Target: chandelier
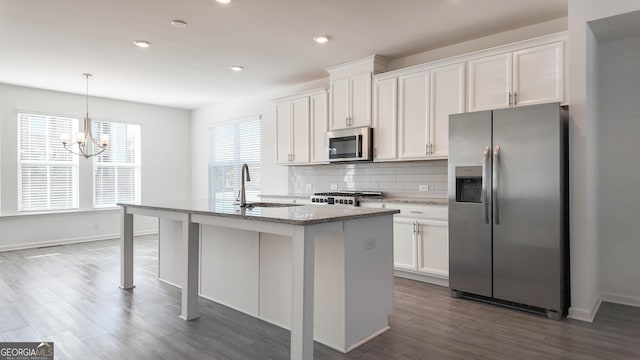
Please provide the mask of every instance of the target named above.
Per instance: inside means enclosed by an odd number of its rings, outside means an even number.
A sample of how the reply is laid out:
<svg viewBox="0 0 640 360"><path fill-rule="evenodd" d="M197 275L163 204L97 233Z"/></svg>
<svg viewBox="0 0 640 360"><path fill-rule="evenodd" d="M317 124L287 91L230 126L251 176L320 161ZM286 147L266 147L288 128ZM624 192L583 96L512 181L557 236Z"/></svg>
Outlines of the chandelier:
<svg viewBox="0 0 640 360"><path fill-rule="evenodd" d="M105 151L107 146L109 143L109 134L101 134L98 141L93 135L92 130L92 120L89 116L88 106L89 100L88 82L92 74L86 73L82 75L86 77L86 115L84 119L84 125L83 129L75 134L75 141L71 143L68 134L61 135L60 139L65 149L74 154L88 158L92 156L98 155ZM96 150L94 151L94 144Z"/></svg>

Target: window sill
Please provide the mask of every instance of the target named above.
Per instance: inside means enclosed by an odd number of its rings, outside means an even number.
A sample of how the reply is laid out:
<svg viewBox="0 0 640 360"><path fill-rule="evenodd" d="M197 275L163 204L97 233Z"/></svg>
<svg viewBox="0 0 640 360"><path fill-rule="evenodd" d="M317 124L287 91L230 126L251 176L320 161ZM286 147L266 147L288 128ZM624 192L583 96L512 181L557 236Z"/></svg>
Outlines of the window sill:
<svg viewBox="0 0 640 360"><path fill-rule="evenodd" d="M115 211L121 208L117 206L115 207L107 207L87 209L66 210L56 211L43 211L23 212L19 212L11 214L5 214L0 215L0 220L6 220L14 218L29 217L52 216L62 216L72 214L85 213L100 212L111 211Z"/></svg>

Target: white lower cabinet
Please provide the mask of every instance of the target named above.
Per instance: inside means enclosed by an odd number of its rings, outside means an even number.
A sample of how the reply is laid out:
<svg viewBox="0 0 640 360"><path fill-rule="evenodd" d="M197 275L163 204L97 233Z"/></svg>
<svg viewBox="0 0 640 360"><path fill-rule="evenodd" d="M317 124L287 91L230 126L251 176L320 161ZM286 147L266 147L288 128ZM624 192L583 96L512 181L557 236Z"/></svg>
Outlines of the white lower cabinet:
<svg viewBox="0 0 640 360"><path fill-rule="evenodd" d="M418 271L427 274L445 279L448 279L449 260L448 255L448 225L446 221L430 220L417 220L416 226L418 233L417 237L418 257Z"/></svg>
<svg viewBox="0 0 640 360"><path fill-rule="evenodd" d="M449 264L447 206L422 206L387 204L387 208L400 209L401 213L394 216L394 267L397 276L405 277L441 285L448 286L448 272Z"/></svg>
<svg viewBox="0 0 640 360"><path fill-rule="evenodd" d="M396 215L394 218L394 268L408 270L417 271L417 238L415 232L415 219L399 217Z"/></svg>

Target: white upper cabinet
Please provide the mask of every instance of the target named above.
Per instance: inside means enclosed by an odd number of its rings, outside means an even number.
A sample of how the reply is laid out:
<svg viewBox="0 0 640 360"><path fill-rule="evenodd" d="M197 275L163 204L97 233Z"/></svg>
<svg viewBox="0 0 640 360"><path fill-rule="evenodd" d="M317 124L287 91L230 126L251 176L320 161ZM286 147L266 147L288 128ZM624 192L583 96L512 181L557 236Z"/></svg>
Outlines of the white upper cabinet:
<svg viewBox="0 0 640 360"><path fill-rule="evenodd" d="M367 72L361 74L353 75L348 77L331 80L331 97L330 106L331 130L341 129L353 127L371 126L371 72Z"/></svg>
<svg viewBox="0 0 640 360"><path fill-rule="evenodd" d="M325 143L327 124L327 95L325 89L317 89L291 97L276 100L276 163L291 165L327 162L326 157L326 147Z"/></svg>
<svg viewBox="0 0 640 360"><path fill-rule="evenodd" d="M565 81L564 66L564 41L557 42L536 46L501 54L475 59L469 61L469 93L468 104L469 111L476 111L557 101L563 103L565 91L564 86Z"/></svg>
<svg viewBox="0 0 640 360"><path fill-rule="evenodd" d="M327 163L328 147L326 143L326 134L328 126L328 114L327 93L322 93L310 96L310 121L312 126L310 135L311 163Z"/></svg>
<svg viewBox="0 0 640 360"><path fill-rule="evenodd" d="M430 114L430 135L429 156L445 158L448 156L448 129L449 115L465 112L465 97L466 93L465 80L465 63L460 63L452 65L437 68L430 70L430 102L429 106Z"/></svg>
<svg viewBox="0 0 640 360"><path fill-rule="evenodd" d="M349 77L350 85L349 91L350 99L350 116L349 127L356 127L371 126L371 113L372 83L371 85L372 74L369 72Z"/></svg>
<svg viewBox="0 0 640 360"><path fill-rule="evenodd" d="M347 76L347 78L336 79L331 81L330 94L330 129L333 130L347 127L348 119L350 115L349 108L349 99L350 95L349 86L350 80Z"/></svg>
<svg viewBox="0 0 640 360"><path fill-rule="evenodd" d="M429 71L421 71L415 73L404 75L398 77L399 97L398 107L399 151L399 159L420 159L428 157L429 147L429 100Z"/></svg>
<svg viewBox="0 0 640 360"><path fill-rule="evenodd" d="M376 79L374 87L374 143L375 151L374 160L379 161L402 160L414 160L444 158L448 157L448 120L450 114L465 112L465 63L457 63L427 70L403 73L395 77L383 76Z"/></svg>
<svg viewBox="0 0 640 360"><path fill-rule="evenodd" d="M309 162L309 138L310 130L309 97L303 97L291 101L292 108L291 127L291 138L290 142L291 146L291 162L296 164Z"/></svg>
<svg viewBox="0 0 640 360"><path fill-rule="evenodd" d="M329 130L334 130L359 127L367 127L372 126L372 76L386 69L387 60L377 55L374 55L330 67L325 69L330 75L329 116Z"/></svg>
<svg viewBox="0 0 640 360"><path fill-rule="evenodd" d="M290 131L291 121L291 101L282 101L277 103L276 104L276 163L281 164L288 164L290 161L290 156L291 152L290 145L291 135Z"/></svg>
<svg viewBox="0 0 640 360"><path fill-rule="evenodd" d="M507 107L510 106L510 102L512 78L512 57L511 53L507 53L468 61L469 71L469 112L476 111Z"/></svg>
<svg viewBox="0 0 640 360"><path fill-rule="evenodd" d="M374 161L396 160L397 154L397 78L394 77L381 80L376 80L374 86L374 95L373 124L374 130L373 134L374 138Z"/></svg>
<svg viewBox="0 0 640 360"><path fill-rule="evenodd" d="M557 42L550 44L524 49L513 53L513 71L514 75L513 84L513 104L516 106L550 102L564 102L564 81L565 77L564 70L564 42Z"/></svg>

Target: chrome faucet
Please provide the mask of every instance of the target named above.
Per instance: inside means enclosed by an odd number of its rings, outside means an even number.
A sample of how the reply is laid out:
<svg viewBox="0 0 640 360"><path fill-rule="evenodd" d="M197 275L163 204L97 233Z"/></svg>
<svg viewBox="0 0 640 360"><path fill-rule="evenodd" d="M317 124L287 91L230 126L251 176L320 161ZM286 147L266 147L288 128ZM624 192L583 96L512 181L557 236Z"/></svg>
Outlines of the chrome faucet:
<svg viewBox="0 0 640 360"><path fill-rule="evenodd" d="M245 190L245 173L246 175L246 181L249 182L251 181L248 166L245 162L242 166L241 173L241 189L239 195L240 208L241 207L245 207L247 206Z"/></svg>

